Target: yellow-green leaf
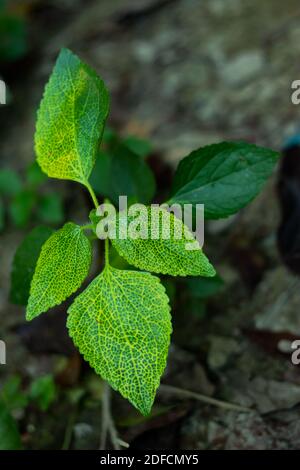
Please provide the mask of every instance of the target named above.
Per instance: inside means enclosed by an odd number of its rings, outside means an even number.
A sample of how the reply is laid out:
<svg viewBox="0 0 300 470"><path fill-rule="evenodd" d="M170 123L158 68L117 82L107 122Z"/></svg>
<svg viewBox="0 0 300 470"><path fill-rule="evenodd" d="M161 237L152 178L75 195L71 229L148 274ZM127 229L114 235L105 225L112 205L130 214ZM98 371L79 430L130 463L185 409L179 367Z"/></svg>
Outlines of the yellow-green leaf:
<svg viewBox="0 0 300 470"><path fill-rule="evenodd" d="M43 246L38 260L31 284L30 293L26 314L27 320L31 320L40 314L46 311L50 308L61 303L79 288L89 271L92 255L90 242L79 226L72 223L66 223L64 227L50 236Z"/></svg>
<svg viewBox="0 0 300 470"><path fill-rule="evenodd" d="M128 216L126 212L119 212L116 225L116 238L111 240L113 245L122 257L130 264L140 269L175 276L206 276L210 277L215 275L215 271L190 231L182 222L171 213L163 209L154 206L147 208L147 213L142 213L139 217L141 238L132 238L130 235L130 225L136 218ZM128 231L128 236L124 239L119 236L119 228L121 224L123 226L127 225ZM151 220L158 220L157 227L155 231L155 240L151 227ZM191 240L197 249L189 250ZM181 234L182 238L178 239L173 235L177 233Z"/></svg>
<svg viewBox="0 0 300 470"><path fill-rule="evenodd" d="M94 165L105 122L109 109L109 96L103 82L91 68L85 64L75 55L67 49L63 49L60 53L51 76L45 90L38 113L35 138L35 148L38 162L45 173L51 177L72 180L86 184Z"/></svg>
<svg viewBox="0 0 300 470"><path fill-rule="evenodd" d="M84 357L101 377L108 381L113 388L117 390L145 415L149 414L155 397L156 390L159 385L161 376L165 368L172 327L171 326L170 309L165 291L158 278L148 273L129 271L123 271L109 267L104 270L73 303L68 311L68 326L70 335Z"/></svg>

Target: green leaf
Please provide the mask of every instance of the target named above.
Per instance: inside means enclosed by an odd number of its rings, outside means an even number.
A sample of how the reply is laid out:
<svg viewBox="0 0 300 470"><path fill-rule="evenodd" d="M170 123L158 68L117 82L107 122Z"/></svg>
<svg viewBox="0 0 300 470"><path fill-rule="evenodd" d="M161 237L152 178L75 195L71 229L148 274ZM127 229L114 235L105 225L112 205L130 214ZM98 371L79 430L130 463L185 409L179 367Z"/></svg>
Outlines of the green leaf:
<svg viewBox="0 0 300 470"><path fill-rule="evenodd" d="M52 375L49 374L44 376L40 377L33 382L32 382L29 394L30 398L36 402L39 407L42 411L47 411L49 407L55 400L57 396L56 387Z"/></svg>
<svg viewBox="0 0 300 470"><path fill-rule="evenodd" d="M111 246L109 250L109 261L111 266L118 269L129 269L127 270L133 269L133 267L129 265L127 261L123 258L120 255L116 249L112 246ZM168 294L167 290L166 288L167 296Z"/></svg>
<svg viewBox="0 0 300 470"><path fill-rule="evenodd" d="M109 146L114 142L118 140L119 140L118 136L115 130L109 127L110 126L105 126L105 129L104 129L102 141L105 146Z"/></svg>
<svg viewBox="0 0 300 470"><path fill-rule="evenodd" d="M21 305L27 305L29 294L31 281L35 270L36 264L40 254L41 249L43 245L53 232L53 229L43 226L39 226L35 228L27 235L18 248L15 254L12 267L11 278L11 282L10 299L13 303Z"/></svg>
<svg viewBox="0 0 300 470"><path fill-rule="evenodd" d="M258 147L251 144L240 142L224 142L201 148L193 152L180 162L175 175L170 203L181 203L204 204L205 214L206 219L216 219L226 217L235 213L254 199L263 186L266 180L271 174L280 154L269 149Z"/></svg>
<svg viewBox="0 0 300 470"><path fill-rule="evenodd" d="M91 184L96 193L107 197L117 205L119 195L127 195L131 202L140 202L146 204L150 202L154 196L156 188L154 176L151 170L145 161L123 145L118 145L109 153L100 151L90 179Z"/></svg>
<svg viewBox="0 0 300 470"><path fill-rule="evenodd" d="M104 195L113 199L110 193L112 193L111 188L113 184L110 180L111 176L111 165L110 156L107 152L99 151L93 171L90 178L90 182L93 188L97 194Z"/></svg>
<svg viewBox="0 0 300 470"><path fill-rule="evenodd" d="M22 187L22 184L19 175L15 172L9 169L5 169L0 171L0 194L4 195L13 196L20 192Z"/></svg>
<svg viewBox="0 0 300 470"><path fill-rule="evenodd" d="M19 450L21 447L21 442L20 435L18 431L17 426L15 421L2 401L0 401L0 450Z"/></svg>
<svg viewBox="0 0 300 470"><path fill-rule="evenodd" d="M123 144L130 150L142 158L146 157L151 153L152 147L149 141L139 138L135 136L128 136L123 139Z"/></svg>
<svg viewBox="0 0 300 470"><path fill-rule="evenodd" d="M79 226L72 223L66 223L64 227L56 232L44 243L38 260L31 284L30 293L26 315L27 320L31 320L48 309L62 302L78 289L88 274L91 262L92 251L90 242Z"/></svg>
<svg viewBox="0 0 300 470"><path fill-rule="evenodd" d="M176 298L176 281L172 278L163 278L161 281L166 291L167 296L169 297L170 302L171 306L174 302Z"/></svg>
<svg viewBox="0 0 300 470"><path fill-rule="evenodd" d="M5 404L8 410L10 411L24 409L28 403L28 399L25 393L21 389L21 376L13 375L5 382L2 388L1 393L1 399Z"/></svg>
<svg viewBox="0 0 300 470"><path fill-rule="evenodd" d="M36 194L32 191L28 190L24 190L17 194L11 203L9 208L10 212L10 216L12 221L16 227L20 228L24 228L28 223L35 205L36 203Z"/></svg>
<svg viewBox="0 0 300 470"><path fill-rule="evenodd" d="M118 214L116 226L116 238L111 240L113 245L122 257L129 263L140 269L157 273L168 274L174 276L215 276L215 270L195 240L188 228L177 218L171 213L156 207L147 207L147 217L141 214L140 235L148 238L134 238L130 236L130 225L135 218L128 216L125 211ZM119 229L121 224L127 224L128 228L128 236L123 240L119 235ZM158 221L157 228L156 239L151 235L151 218ZM198 249L190 250L186 248L192 241L195 243ZM183 237L177 240L174 236L175 233L180 233Z"/></svg>
<svg viewBox="0 0 300 470"><path fill-rule="evenodd" d="M28 167L26 171L26 175L28 184L36 188L38 186L42 183L47 179L47 176L42 171L39 165L36 161L33 161Z"/></svg>
<svg viewBox="0 0 300 470"><path fill-rule="evenodd" d="M218 275L211 278L190 278L185 280L186 285L189 292L193 297L200 299L205 299L212 296L216 294L221 290L224 285L222 278Z"/></svg>
<svg viewBox="0 0 300 470"><path fill-rule="evenodd" d="M81 183L86 184L94 165L104 126L109 110L109 96L103 82L90 67L85 64L75 55L67 49L62 49L57 60L53 71L45 90L38 114L35 138L35 146L38 162L43 170L48 176L63 179L73 180Z"/></svg>
<svg viewBox="0 0 300 470"><path fill-rule="evenodd" d="M37 209L37 215L39 219L42 222L48 223L57 224L61 223L64 219L64 213L62 200L59 194L53 193L42 196L39 202Z"/></svg>
<svg viewBox="0 0 300 470"><path fill-rule="evenodd" d="M105 269L74 302L69 309L67 325L74 342L89 363L102 378L108 381L113 388L117 390L145 415L149 414L155 397L156 390L159 385L161 376L165 368L171 332L170 309L165 291L158 278L148 273L118 270L110 267Z"/></svg>

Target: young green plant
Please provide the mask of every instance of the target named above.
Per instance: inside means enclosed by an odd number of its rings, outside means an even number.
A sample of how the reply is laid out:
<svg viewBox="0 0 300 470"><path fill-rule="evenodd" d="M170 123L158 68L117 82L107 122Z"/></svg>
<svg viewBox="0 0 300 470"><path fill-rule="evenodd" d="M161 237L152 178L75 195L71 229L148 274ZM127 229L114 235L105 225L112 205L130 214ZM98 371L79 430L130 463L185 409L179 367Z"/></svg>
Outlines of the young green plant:
<svg viewBox="0 0 300 470"><path fill-rule="evenodd" d="M160 232L158 239L124 239L117 237L111 241L113 248L129 263L140 270L117 269L110 264L110 240L105 240L104 269L73 302L69 308L67 324L70 335L81 353L99 375L133 404L143 414L149 414L166 364L172 329L169 300L159 278L149 272L178 276L215 276L215 270L201 249L190 251L185 249L185 239L165 239ZM85 186L89 193L96 209L99 205L91 181L97 182L97 177L92 175L109 110L109 95L103 82L94 71L69 50L63 49L60 53L44 93L38 113L35 138L35 149L39 165L48 176L75 181ZM271 173L279 155L271 150L240 142L226 142L198 149L182 160L177 169L169 203L186 204L205 203L205 217L212 219L227 217L246 205L256 196ZM87 233L95 224L79 225L69 221L59 230L53 233L41 228L29 235L35 242L32 247L25 240L18 251L14 265L15 284L22 293L22 301L28 298L26 316L30 321L62 302L78 290L89 273L92 260L92 245ZM106 155L97 163L106 175L102 180L103 195L114 201L119 193L114 181L114 175L122 185L122 174L131 184L131 196L140 202L149 203L155 188L153 176L149 169L145 173L146 162L135 151L131 142L125 154L116 150L113 157ZM179 225L180 230L184 229L183 223L171 213L167 212L171 228ZM144 193L137 190L138 179L143 176ZM21 284L24 270L26 283ZM95 221L95 213L90 218Z"/></svg>
<svg viewBox="0 0 300 470"><path fill-rule="evenodd" d="M30 222L36 222L47 223L55 225L61 224L64 219L64 211L62 198L55 192L48 192L45 194L40 192L40 187L47 177L41 170L37 162L35 161L27 167L26 171L25 182L20 178L19 174L8 168L0 169L0 232L6 228L6 221L8 217L15 227L22 229L26 228Z"/></svg>

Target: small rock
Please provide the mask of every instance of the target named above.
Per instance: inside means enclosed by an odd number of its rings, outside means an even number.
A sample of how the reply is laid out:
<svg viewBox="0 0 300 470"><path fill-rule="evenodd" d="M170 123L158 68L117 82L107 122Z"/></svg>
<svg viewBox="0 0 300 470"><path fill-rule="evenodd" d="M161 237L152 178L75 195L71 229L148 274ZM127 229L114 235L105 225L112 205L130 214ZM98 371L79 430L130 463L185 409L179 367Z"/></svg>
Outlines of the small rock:
<svg viewBox="0 0 300 470"><path fill-rule="evenodd" d="M258 75L262 69L264 64L263 54L259 51L248 51L236 57L226 64L221 68L221 75L224 81L231 86L235 86L245 82L252 79Z"/></svg>

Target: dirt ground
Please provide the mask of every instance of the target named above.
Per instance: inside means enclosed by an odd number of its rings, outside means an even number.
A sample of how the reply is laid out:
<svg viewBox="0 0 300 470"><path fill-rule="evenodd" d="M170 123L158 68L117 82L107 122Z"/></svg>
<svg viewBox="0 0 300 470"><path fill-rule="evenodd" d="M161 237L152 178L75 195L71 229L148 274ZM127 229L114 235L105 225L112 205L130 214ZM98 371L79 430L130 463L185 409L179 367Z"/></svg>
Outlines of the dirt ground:
<svg viewBox="0 0 300 470"><path fill-rule="evenodd" d="M11 92L11 104L0 110L0 166L13 168L21 172L33 158L33 138L36 108L59 49L67 46L93 66L106 82L112 96L110 125L124 134L134 134L151 140L158 159L172 167L192 150L206 144L226 140L245 140L280 150L287 139L299 131L300 108L291 103L291 82L299 79L300 33L300 6L297 0L226 0L145 0L54 1L21 3L28 4L30 47L28 55L20 63L7 67L3 72ZM113 394L113 415L121 438L135 448L234 449L296 449L300 447L300 369L291 363L291 340L300 337L300 295L298 278L285 267L277 249L276 236L280 220L279 204L275 188L278 175L278 168L261 195L237 216L222 221L206 223L205 249L225 281L224 288L207 302L205 315L188 311L179 291L173 314L174 336L163 383L239 405L245 409L238 410L210 405L161 388L153 414L149 419L142 419L118 394ZM12 373L19 373L25 382L45 372L54 373L61 392L50 413L42 414L30 410L19 420L28 448L61 448L69 432L68 447L77 449L98 447L100 438L102 384L81 360L67 336L65 325L65 305L25 326L24 309L8 303L11 260L25 233L9 227L0 235L0 335L7 343L8 365L0 370L1 383ZM83 192L73 197L73 185L54 180L47 184L62 194L66 201L68 217L81 221L87 203ZM75 404L70 397L74 391L81 391L85 398Z"/></svg>

